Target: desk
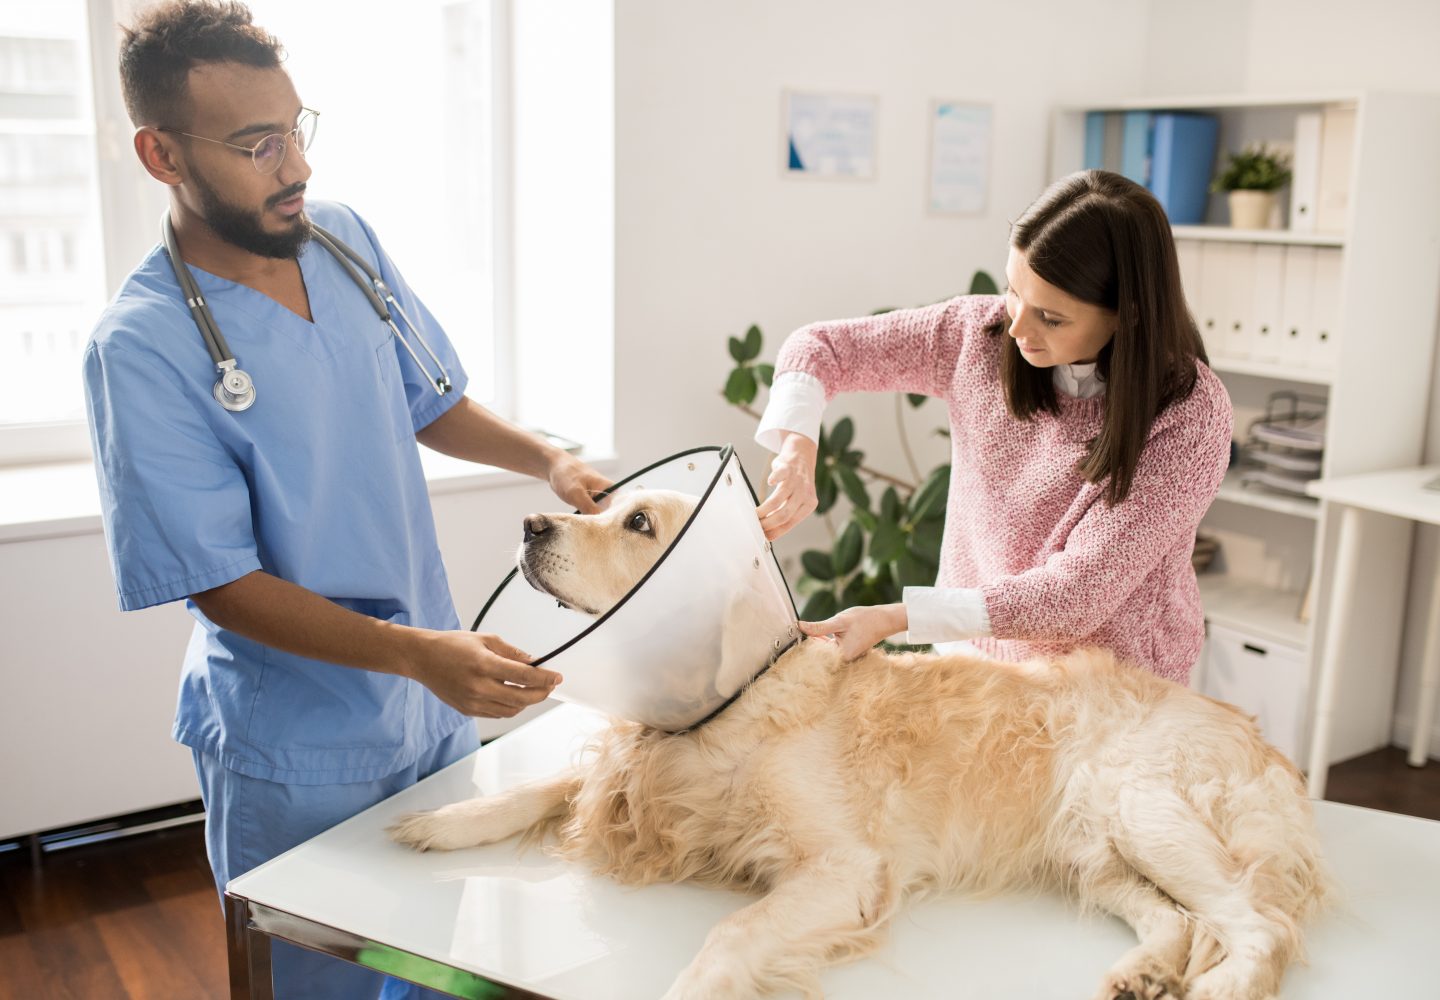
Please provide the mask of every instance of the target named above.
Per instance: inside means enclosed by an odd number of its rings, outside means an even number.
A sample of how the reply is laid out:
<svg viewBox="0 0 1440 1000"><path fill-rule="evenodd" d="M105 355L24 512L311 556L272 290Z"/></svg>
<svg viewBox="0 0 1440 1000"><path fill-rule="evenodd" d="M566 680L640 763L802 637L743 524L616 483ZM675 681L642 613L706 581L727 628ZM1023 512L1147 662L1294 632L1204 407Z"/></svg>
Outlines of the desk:
<svg viewBox="0 0 1440 1000"><path fill-rule="evenodd" d="M1319 800L1324 796L1328 766L1328 750L1344 647L1352 626L1350 610L1356 590L1362 538L1362 510L1440 526L1440 491L1423 489L1422 484L1440 475L1440 466L1361 474L1310 482L1306 491L1341 511L1334 566L1334 581L1326 622L1325 640L1318 678L1315 715L1312 730L1308 779L1310 797ZM1430 731L1434 722L1437 687L1440 683L1440 585L1434 588L1429 611L1415 727L1408 759L1412 767L1425 765Z"/></svg>
<svg viewBox="0 0 1440 1000"><path fill-rule="evenodd" d="M448 768L229 883L226 894L233 997L269 997L269 936L277 936L468 997L633 1000L660 996L699 949L710 926L752 899L742 894L684 884L627 888L532 849L519 852L516 840L456 852L419 854L388 841L382 832L398 815L496 791L559 770L603 719L587 710L563 704ZM894 923L889 944L867 960L828 969L823 975L824 994L833 1000L1022 997L1032 1000L1069 1000L1092 993L1111 964L1136 942L1128 927L1113 917L1082 918L1058 897L1005 897L980 901L953 894L908 905ZM1436 982L1434 929L1440 926L1440 823L1326 802L1316 802L1316 823L1349 905L1315 922L1309 935L1312 964L1291 969L1281 996L1287 1000L1352 1000L1356 997L1429 995Z"/></svg>

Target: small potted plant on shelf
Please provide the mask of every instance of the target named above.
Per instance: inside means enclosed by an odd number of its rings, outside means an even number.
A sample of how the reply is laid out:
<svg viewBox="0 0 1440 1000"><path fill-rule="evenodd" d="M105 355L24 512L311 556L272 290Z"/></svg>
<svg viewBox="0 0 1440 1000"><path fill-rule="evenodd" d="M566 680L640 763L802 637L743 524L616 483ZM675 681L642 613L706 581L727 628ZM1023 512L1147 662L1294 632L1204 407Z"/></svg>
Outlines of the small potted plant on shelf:
<svg viewBox="0 0 1440 1000"><path fill-rule="evenodd" d="M1281 153L1271 153L1263 143L1258 146L1249 146L1240 152L1227 154L1229 162L1213 180L1211 186L1212 192L1227 192L1231 226L1236 228L1255 229L1268 229L1278 190L1286 185L1291 177L1288 158Z"/></svg>

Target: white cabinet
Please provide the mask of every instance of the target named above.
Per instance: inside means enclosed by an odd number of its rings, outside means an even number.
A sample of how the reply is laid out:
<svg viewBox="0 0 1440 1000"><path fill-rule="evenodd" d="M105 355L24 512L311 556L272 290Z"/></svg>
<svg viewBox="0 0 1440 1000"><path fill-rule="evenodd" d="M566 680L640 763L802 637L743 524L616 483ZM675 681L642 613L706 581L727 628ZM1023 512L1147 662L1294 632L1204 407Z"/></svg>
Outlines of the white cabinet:
<svg viewBox="0 0 1440 1000"><path fill-rule="evenodd" d="M1422 459L1440 291L1440 104L1440 94L1371 93L1147 99L1084 103L1055 112L1049 171L1055 179L1084 167L1084 117L1089 112L1184 110L1214 114L1220 123L1216 173L1226 152L1262 142L1304 145L1319 162L1299 183L1315 202L1314 219L1289 229L1239 230L1216 224L1228 218L1221 195L1212 195L1206 224L1174 227L1182 283L1212 366L1226 384L1234 406L1236 437L1242 440L1272 393L1286 391L1321 401L1327 413L1322 475L1329 477L1416 466ZM1314 674L1320 661L1333 572L1318 556L1337 534L1337 522L1308 499L1258 492L1229 475L1201 530L1220 539L1221 551L1200 583L1211 639L1196 684L1264 719L1267 736L1304 762ZM1388 744L1408 581L1409 525L1376 523L1368 534L1355 592L1355 620L1365 622L1339 654L1366 667L1345 672L1330 757L1337 761Z"/></svg>
<svg viewBox="0 0 1440 1000"><path fill-rule="evenodd" d="M1198 688L1205 695L1240 707L1255 718L1264 738L1299 765L1307 734L1306 704L1309 693L1309 675L1307 658L1303 649L1286 645L1212 623L1208 626L1204 652L1205 664Z"/></svg>

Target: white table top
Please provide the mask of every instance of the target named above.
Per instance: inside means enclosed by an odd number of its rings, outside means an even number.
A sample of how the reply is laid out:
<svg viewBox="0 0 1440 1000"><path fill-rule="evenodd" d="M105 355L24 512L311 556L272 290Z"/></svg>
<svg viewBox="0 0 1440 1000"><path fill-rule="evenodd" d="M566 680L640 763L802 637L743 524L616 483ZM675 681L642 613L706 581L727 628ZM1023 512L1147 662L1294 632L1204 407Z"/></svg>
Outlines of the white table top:
<svg viewBox="0 0 1440 1000"><path fill-rule="evenodd" d="M235 895L502 982L563 1000L630 1000L661 995L698 949L711 925L751 900L745 895L683 884L627 888L531 849L519 854L516 840L452 853L416 853L388 841L382 830L403 812L432 808L548 774L562 767L602 719L586 710L564 704L426 780L229 883ZM825 996L839 1000L877 997L946 998L1010 996L1061 1000L1090 995L1109 966L1136 942L1130 929L1115 918L1083 918L1057 897L1004 897L980 902L953 894L909 905L893 923L890 943L871 958L824 972ZM1310 929L1311 965L1291 968L1281 996L1287 1000L1434 995L1440 988L1440 822L1324 802L1315 804L1317 821L1328 857L1348 899L1343 909L1319 919Z"/></svg>
<svg viewBox="0 0 1440 1000"><path fill-rule="evenodd" d="M1422 484L1440 475L1440 465L1360 474L1313 481L1307 484L1307 493L1321 499L1427 523L1440 524L1440 490L1425 489Z"/></svg>

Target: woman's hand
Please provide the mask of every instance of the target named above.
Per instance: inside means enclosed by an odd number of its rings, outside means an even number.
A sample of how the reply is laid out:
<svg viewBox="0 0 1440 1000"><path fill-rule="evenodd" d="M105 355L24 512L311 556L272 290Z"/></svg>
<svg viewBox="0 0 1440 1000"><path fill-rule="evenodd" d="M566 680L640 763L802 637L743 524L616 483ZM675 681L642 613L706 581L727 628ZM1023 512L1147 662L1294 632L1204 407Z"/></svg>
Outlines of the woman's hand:
<svg viewBox="0 0 1440 1000"><path fill-rule="evenodd" d="M850 661L862 656L884 638L908 629L908 617L903 603L852 607L822 622L799 622L800 629L810 636L833 636L840 646L843 660Z"/></svg>
<svg viewBox="0 0 1440 1000"><path fill-rule="evenodd" d="M772 541L788 532L815 510L818 504L814 477L818 448L818 443L796 432L784 432L780 451L773 460L767 483L772 490L756 510L766 537Z"/></svg>
<svg viewBox="0 0 1440 1000"><path fill-rule="evenodd" d="M612 481L569 453L558 449L549 462L548 483L555 495L575 508L582 514L595 514L602 508L595 498L597 494L612 486Z"/></svg>

